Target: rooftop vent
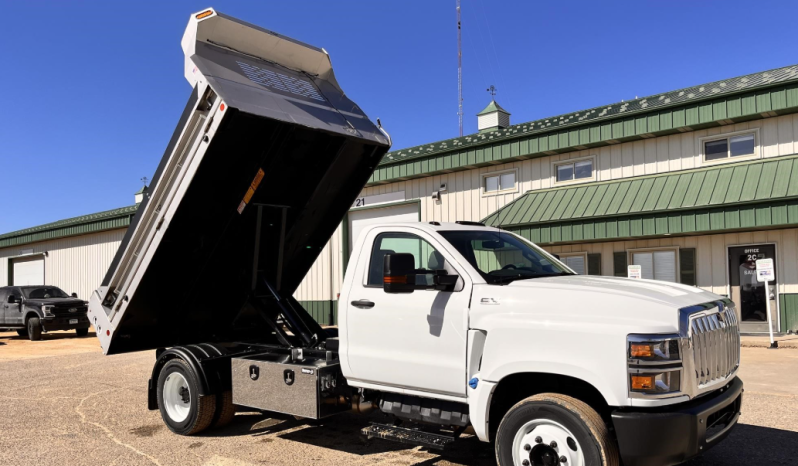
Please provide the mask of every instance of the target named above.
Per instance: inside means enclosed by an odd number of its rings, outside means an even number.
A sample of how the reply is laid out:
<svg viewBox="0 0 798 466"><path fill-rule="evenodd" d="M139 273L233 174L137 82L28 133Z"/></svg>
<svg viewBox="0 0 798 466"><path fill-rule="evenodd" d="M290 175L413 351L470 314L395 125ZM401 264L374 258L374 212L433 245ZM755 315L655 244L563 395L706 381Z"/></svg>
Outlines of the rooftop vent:
<svg viewBox="0 0 798 466"><path fill-rule="evenodd" d="M478 129L480 133L490 132L493 131L510 126L510 113L504 109L494 100L492 100L487 107L477 114L478 118Z"/></svg>

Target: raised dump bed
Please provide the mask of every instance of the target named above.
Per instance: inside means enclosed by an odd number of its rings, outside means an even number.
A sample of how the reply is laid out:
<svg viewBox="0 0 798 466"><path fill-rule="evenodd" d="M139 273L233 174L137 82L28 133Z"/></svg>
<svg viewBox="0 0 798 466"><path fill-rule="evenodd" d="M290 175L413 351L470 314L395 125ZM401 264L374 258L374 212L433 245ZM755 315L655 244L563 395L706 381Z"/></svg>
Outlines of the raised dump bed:
<svg viewBox="0 0 798 466"><path fill-rule="evenodd" d="M291 296L300 283L390 145L390 139L341 91L326 51L224 15L210 9L191 17L182 41L185 58L185 76L194 88L150 186L150 197L142 203L100 287L91 295L89 316L106 354L198 343L271 339L284 346L311 347L326 335Z"/></svg>

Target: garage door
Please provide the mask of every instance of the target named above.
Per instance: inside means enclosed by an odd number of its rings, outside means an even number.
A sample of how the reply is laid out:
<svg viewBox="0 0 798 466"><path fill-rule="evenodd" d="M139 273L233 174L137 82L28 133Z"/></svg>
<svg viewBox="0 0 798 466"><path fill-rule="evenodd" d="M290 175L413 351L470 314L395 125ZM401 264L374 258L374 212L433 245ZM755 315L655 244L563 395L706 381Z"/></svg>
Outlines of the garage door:
<svg viewBox="0 0 798 466"><path fill-rule="evenodd" d="M40 256L29 258L17 258L13 259L13 285L17 286L36 285L44 285L44 258Z"/></svg>
<svg viewBox="0 0 798 466"><path fill-rule="evenodd" d="M381 223L414 222L419 222L419 203L412 203L394 206L390 206L360 210L354 210L349 212L349 233L350 241L349 248L350 254L360 234L364 228L370 225Z"/></svg>

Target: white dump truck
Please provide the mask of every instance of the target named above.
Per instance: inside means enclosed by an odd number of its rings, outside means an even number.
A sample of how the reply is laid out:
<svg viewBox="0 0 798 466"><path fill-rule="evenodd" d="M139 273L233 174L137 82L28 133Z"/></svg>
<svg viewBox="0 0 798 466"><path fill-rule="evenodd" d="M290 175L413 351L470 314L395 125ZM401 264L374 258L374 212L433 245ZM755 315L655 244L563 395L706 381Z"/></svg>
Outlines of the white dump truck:
<svg viewBox="0 0 798 466"><path fill-rule="evenodd" d="M732 301L696 288L655 281L577 275L549 253L513 233L471 222L372 225L360 233L347 268L340 299L338 329L321 328L292 295L390 145L390 137L346 97L336 81L327 52L210 10L192 15L182 43L193 92L154 177L150 197L142 203L101 286L91 295L89 315L105 354L157 349L148 389L148 408L160 411L165 424L176 434L189 435L230 422L237 406L317 420L348 411L385 413L392 421L364 426L364 435L433 448L454 448L463 434L494 443L499 465L654 466L678 464L720 443L739 419L743 387L739 377L739 329Z"/></svg>

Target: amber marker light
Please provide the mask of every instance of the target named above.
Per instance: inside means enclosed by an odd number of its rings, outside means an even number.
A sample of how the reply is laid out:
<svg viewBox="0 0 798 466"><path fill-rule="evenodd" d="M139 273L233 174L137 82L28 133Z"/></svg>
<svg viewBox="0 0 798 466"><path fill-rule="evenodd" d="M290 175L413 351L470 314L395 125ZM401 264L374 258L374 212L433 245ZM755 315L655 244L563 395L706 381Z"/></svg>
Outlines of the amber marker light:
<svg viewBox="0 0 798 466"><path fill-rule="evenodd" d="M207 10L203 12L196 15L196 19L202 19L207 17L213 14L214 13L213 10Z"/></svg>

